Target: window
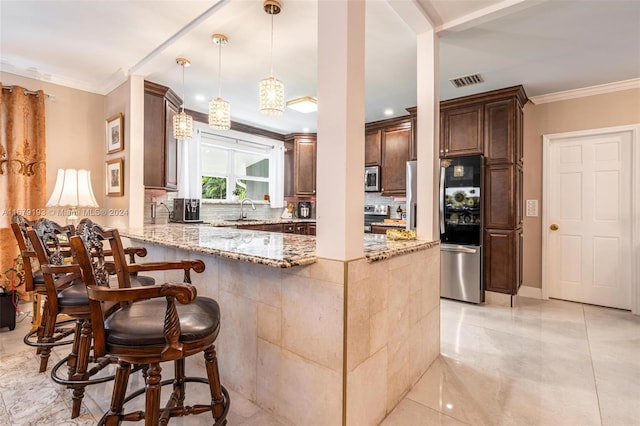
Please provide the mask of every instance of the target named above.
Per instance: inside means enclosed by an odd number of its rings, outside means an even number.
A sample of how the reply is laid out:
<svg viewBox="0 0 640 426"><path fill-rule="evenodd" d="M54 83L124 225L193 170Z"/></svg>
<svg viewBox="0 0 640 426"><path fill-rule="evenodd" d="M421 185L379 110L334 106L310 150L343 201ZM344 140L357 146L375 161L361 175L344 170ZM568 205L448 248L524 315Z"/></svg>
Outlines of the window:
<svg viewBox="0 0 640 426"><path fill-rule="evenodd" d="M249 198L253 200L262 200L264 196L270 194L270 164L272 147L262 145L257 143L227 138L206 133L202 133L200 151L200 163L202 190L202 199L229 200L235 195L240 199Z"/></svg>

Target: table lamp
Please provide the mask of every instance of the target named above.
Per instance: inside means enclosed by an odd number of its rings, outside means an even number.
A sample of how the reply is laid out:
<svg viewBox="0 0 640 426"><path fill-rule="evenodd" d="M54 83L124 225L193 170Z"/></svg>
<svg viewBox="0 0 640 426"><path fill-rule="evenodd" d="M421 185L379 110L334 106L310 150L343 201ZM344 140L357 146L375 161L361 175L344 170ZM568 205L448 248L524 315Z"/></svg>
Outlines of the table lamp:
<svg viewBox="0 0 640 426"><path fill-rule="evenodd" d="M78 219L78 207L99 207L94 195L91 183L91 171L83 169L78 170L74 169L58 169L56 181L53 191L46 205L48 207L71 207L70 214L67 219L69 223L75 224Z"/></svg>

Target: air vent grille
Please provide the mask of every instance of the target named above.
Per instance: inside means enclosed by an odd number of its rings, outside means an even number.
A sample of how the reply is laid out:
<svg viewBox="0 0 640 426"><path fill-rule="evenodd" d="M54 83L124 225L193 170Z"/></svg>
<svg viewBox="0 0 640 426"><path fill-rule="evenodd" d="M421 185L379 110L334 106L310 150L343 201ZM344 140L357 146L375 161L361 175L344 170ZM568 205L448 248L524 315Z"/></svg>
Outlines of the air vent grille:
<svg viewBox="0 0 640 426"><path fill-rule="evenodd" d="M454 87L458 88L480 83L485 82L480 74L473 74L452 79L448 80L453 84Z"/></svg>

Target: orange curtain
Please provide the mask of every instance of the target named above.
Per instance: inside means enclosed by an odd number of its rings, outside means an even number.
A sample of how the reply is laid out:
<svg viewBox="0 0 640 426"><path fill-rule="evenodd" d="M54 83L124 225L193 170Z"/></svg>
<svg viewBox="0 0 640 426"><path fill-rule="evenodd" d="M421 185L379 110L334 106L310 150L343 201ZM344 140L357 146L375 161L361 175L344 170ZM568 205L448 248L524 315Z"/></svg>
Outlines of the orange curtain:
<svg viewBox="0 0 640 426"><path fill-rule="evenodd" d="M13 86L12 88L2 87L2 95L0 103L0 129L1 133L0 150L0 285L5 287L10 286L13 275L6 272L15 267L18 253L17 243L10 227L12 215L17 212L29 219L36 219L44 215L46 200L45 97L44 91L30 92L19 86ZM18 287L18 292L25 291ZM23 299L26 295L20 294Z"/></svg>

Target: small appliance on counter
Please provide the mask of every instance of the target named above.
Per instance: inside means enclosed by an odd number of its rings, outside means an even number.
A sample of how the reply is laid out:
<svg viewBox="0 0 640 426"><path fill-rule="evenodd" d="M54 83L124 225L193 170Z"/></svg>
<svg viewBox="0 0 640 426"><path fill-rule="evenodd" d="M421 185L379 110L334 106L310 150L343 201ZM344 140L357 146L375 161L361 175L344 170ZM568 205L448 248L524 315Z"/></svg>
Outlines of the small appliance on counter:
<svg viewBox="0 0 640 426"><path fill-rule="evenodd" d="M297 214L298 218L305 219L306 219L311 217L311 202L298 202Z"/></svg>
<svg viewBox="0 0 640 426"><path fill-rule="evenodd" d="M173 220L174 222L187 223L200 223L200 199L174 198Z"/></svg>

